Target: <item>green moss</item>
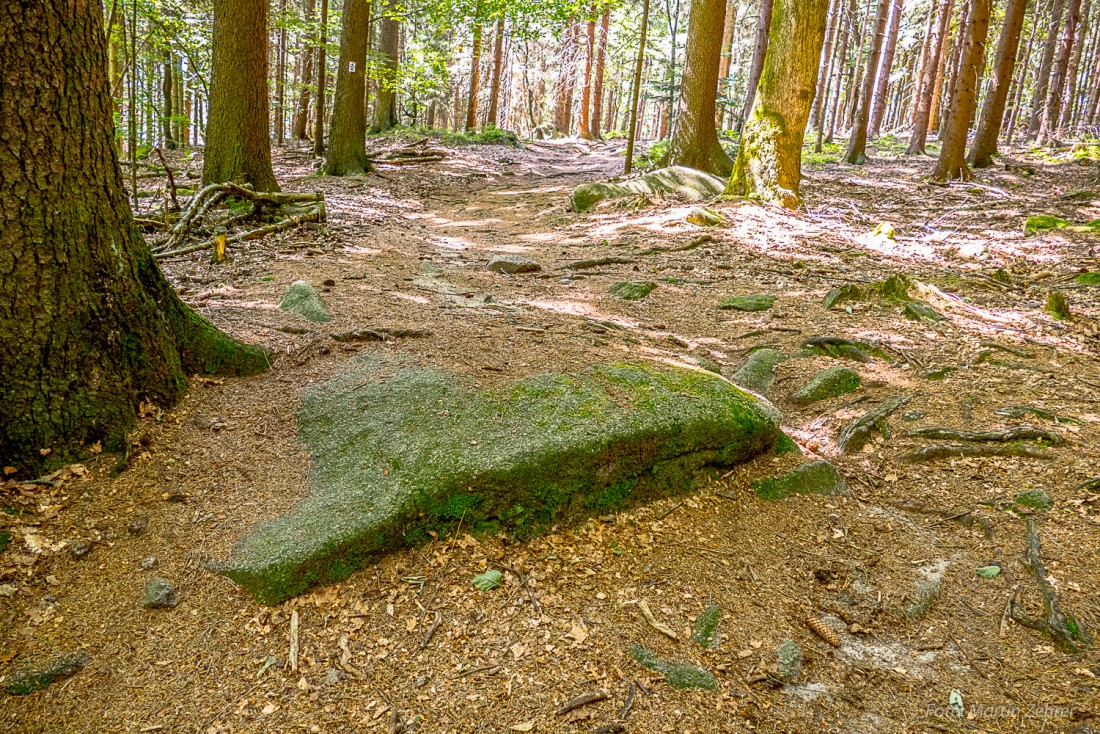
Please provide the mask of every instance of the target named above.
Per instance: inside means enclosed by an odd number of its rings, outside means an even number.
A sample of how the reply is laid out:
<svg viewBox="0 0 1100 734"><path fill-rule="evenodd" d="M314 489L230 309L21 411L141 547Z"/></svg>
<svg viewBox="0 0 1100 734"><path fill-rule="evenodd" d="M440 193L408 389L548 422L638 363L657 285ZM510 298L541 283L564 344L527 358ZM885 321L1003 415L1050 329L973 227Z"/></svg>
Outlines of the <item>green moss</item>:
<svg viewBox="0 0 1100 734"><path fill-rule="evenodd" d="M763 394L769 389L774 378L774 369L780 363L786 361L787 357L783 352L769 348L762 348L753 352L742 366L730 379L733 383L755 392Z"/></svg>
<svg viewBox="0 0 1100 734"><path fill-rule="evenodd" d="M848 490L844 481L833 465L825 461L816 461L802 464L792 472L780 476L753 482L752 487L760 499L773 501L785 499L792 494L813 494L826 495L847 494Z"/></svg>
<svg viewBox="0 0 1100 734"><path fill-rule="evenodd" d="M941 586L939 579L922 579L916 582L916 598L905 607L905 615L913 619L921 619L926 615L940 594Z"/></svg>
<svg viewBox="0 0 1100 734"><path fill-rule="evenodd" d="M1082 273L1076 276L1074 280L1078 284L1090 286L1095 286L1100 285L1100 272L1088 272L1086 273Z"/></svg>
<svg viewBox="0 0 1100 734"><path fill-rule="evenodd" d="M5 692L10 695L20 696L33 694L44 689L57 682L73 675L85 667L89 661L89 656L82 651L76 653L60 655L37 667L25 668L11 674L5 682Z"/></svg>
<svg viewBox="0 0 1100 734"><path fill-rule="evenodd" d="M279 309L301 315L311 322L320 323L328 323L331 318L319 294L309 283L303 280L293 282L279 303Z"/></svg>
<svg viewBox="0 0 1100 734"><path fill-rule="evenodd" d="M507 531L521 537L632 503L693 489L698 472L708 466L730 466L772 449L780 433L774 409L704 370L647 365L604 364L575 375L544 375L493 390L470 390L448 373L363 356L354 360L351 373L315 386L306 393L299 416L301 441L312 449L309 496L287 515L255 529L218 568L267 603L277 603L317 583L339 580L386 551L424 539L427 529L445 536L459 524L485 532Z"/></svg>
<svg viewBox="0 0 1100 734"><path fill-rule="evenodd" d="M1027 218L1024 228L1024 234L1027 236L1032 236L1041 232L1061 229L1070 226L1071 222L1055 216L1049 215L1035 215Z"/></svg>
<svg viewBox="0 0 1100 734"><path fill-rule="evenodd" d="M877 300L901 305L910 301L912 292L916 289L916 283L907 275L902 272L882 281L862 285L850 284L832 289L825 297L823 305L826 310L847 302L864 302Z"/></svg>
<svg viewBox="0 0 1100 734"><path fill-rule="evenodd" d="M626 281L613 284L608 291L614 295L625 300L638 300L644 298L656 288L657 284L651 281Z"/></svg>
<svg viewBox="0 0 1100 734"><path fill-rule="evenodd" d="M1039 489L1025 490L1016 495L1015 500L1016 504L1036 510L1044 511L1049 510L1053 507L1053 499L1050 494L1043 490Z"/></svg>
<svg viewBox="0 0 1100 734"><path fill-rule="evenodd" d="M930 381L939 381L945 379L947 376L956 371L956 367L946 366L934 368L924 373L923 378Z"/></svg>
<svg viewBox="0 0 1100 734"><path fill-rule="evenodd" d="M914 301L906 304L903 310L903 315L912 320L919 321L923 319L935 322L943 321L944 317L929 304L922 301Z"/></svg>
<svg viewBox="0 0 1100 734"><path fill-rule="evenodd" d="M853 392L858 389L861 383L860 375L847 367L835 366L821 371L791 396L792 401L800 405L807 405L811 403Z"/></svg>
<svg viewBox="0 0 1100 734"><path fill-rule="evenodd" d="M10 543L12 535L9 531L4 530L0 532L0 554L4 551Z"/></svg>
<svg viewBox="0 0 1100 734"><path fill-rule="evenodd" d="M802 451L798 444L786 433L782 433L777 441L773 450L773 455L781 455L789 453L797 453L801 455Z"/></svg>
<svg viewBox="0 0 1100 734"><path fill-rule="evenodd" d="M718 682L711 673L695 665L684 663L674 663L657 657L655 653L643 647L634 645L629 648L629 652L633 659L645 668L664 676L667 683L674 688L686 689L718 690Z"/></svg>
<svg viewBox="0 0 1100 734"><path fill-rule="evenodd" d="M702 648L712 650L717 650L719 645L718 626L721 616L721 608L716 604L710 604L696 620L693 627L692 640Z"/></svg>
<svg viewBox="0 0 1100 734"><path fill-rule="evenodd" d="M753 295L725 298L719 303L718 308L722 310L732 310L746 312L755 312L764 311L772 308L776 300L776 296L757 294Z"/></svg>
<svg viewBox="0 0 1100 734"><path fill-rule="evenodd" d="M1048 294L1044 311L1059 320L1071 320L1073 316L1063 293L1055 291Z"/></svg>

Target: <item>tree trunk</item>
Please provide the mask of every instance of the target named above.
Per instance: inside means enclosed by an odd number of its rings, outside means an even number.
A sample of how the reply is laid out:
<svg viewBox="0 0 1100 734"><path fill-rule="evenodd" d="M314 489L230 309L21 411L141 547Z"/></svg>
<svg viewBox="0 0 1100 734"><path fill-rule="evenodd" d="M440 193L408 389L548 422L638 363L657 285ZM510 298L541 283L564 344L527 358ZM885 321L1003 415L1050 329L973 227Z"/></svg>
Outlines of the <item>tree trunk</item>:
<svg viewBox="0 0 1100 734"><path fill-rule="evenodd" d="M819 140L825 101L831 84L833 55L833 50L837 35L838 21L843 0L832 0L822 56L819 66L818 79L818 85L815 92L814 101L809 122L809 126L819 131Z"/></svg>
<svg viewBox="0 0 1100 734"><path fill-rule="evenodd" d="M750 118L746 123L733 173L727 188L727 194L776 202L794 209L801 203L799 192L802 143L815 88L818 63L824 39L829 0L776 0L767 56Z"/></svg>
<svg viewBox="0 0 1100 734"><path fill-rule="evenodd" d="M755 97L766 58L774 9L774 0L760 0L754 44L752 61L746 83L746 96L741 117L736 126L738 131L742 130L753 108Z"/></svg>
<svg viewBox="0 0 1100 734"><path fill-rule="evenodd" d="M326 58L328 10L328 0L321 0L320 16L319 39L317 51L317 82L314 127L314 144L313 151L315 158L323 155L325 150L324 137L327 65Z"/></svg>
<svg viewBox="0 0 1100 734"><path fill-rule="evenodd" d="M1078 89L1081 63L1089 33L1091 8L1090 0L1083 0L1081 7L1078 41L1075 46L1067 72L1067 82L1068 86L1063 107L1059 128L1069 127L1075 123L1076 112L1079 108ZM1095 51L1097 36L1094 32L1090 50Z"/></svg>
<svg viewBox="0 0 1100 734"><path fill-rule="evenodd" d="M1075 40L1081 4L1081 0L1069 0L1064 29L1060 42L1057 56L1052 68L1047 99L1044 107L1039 130L1039 139L1042 145L1053 144L1061 112L1062 102L1068 67Z"/></svg>
<svg viewBox="0 0 1100 734"><path fill-rule="evenodd" d="M167 407L184 392L188 376L197 372L255 373L267 367L267 352L236 343L185 306L162 275L136 229L121 184L108 79L102 3L40 0L31 4L0 3L0 58L4 59L4 84L0 86L0 114L7 129L20 131L0 141L1 159L18 163L0 166L0 344L4 345L0 366L0 457L32 478L44 463L56 466L78 458L83 447L100 440L110 449L122 449L141 400Z"/></svg>
<svg viewBox="0 0 1100 734"><path fill-rule="evenodd" d="M947 85L942 98L938 98L934 103L930 123L930 131L938 129L940 138L944 136L946 130L947 114L941 112L941 117L937 119L937 109L942 109L942 104L937 108L937 102L948 102L954 98L954 92L964 55L965 34L969 23L969 15L971 7L967 0L963 1L960 5L960 18L956 37L953 41L945 78Z"/></svg>
<svg viewBox="0 0 1100 734"><path fill-rule="evenodd" d="M376 15L380 18L378 38L378 53L381 58L381 67L374 113L374 119L370 130L371 134L379 134L397 126L397 73L400 50L400 22L391 15L392 5L390 0L377 0L376 6L377 10ZM459 112L456 108L456 125ZM458 93L456 88L456 101Z"/></svg>
<svg viewBox="0 0 1100 734"><path fill-rule="evenodd" d="M369 0L345 0L343 11L339 61L329 140L329 148L324 170L327 175L339 176L363 173L372 170L365 151L366 122L364 115L365 71L369 7Z"/></svg>
<svg viewBox="0 0 1100 734"><path fill-rule="evenodd" d="M865 72L848 149L844 159L846 163L859 165L866 162L866 144L872 101L877 79L876 74L881 58L884 38L890 5L890 0L878 0Z"/></svg>
<svg viewBox="0 0 1100 734"><path fill-rule="evenodd" d="M491 78L489 106L486 123L487 127L499 127L499 102L503 61L504 20L502 16L497 23L495 40L493 69Z"/></svg>
<svg viewBox="0 0 1100 734"><path fill-rule="evenodd" d="M590 18L587 22L584 75L579 114L578 134L580 138L587 140L593 140L591 128L591 97L592 77L595 47L595 18Z"/></svg>
<svg viewBox="0 0 1100 734"><path fill-rule="evenodd" d="M730 94L729 85L735 26L740 3L735 0L727 0L726 10L723 31L721 60L719 65L720 101L717 117L717 125L721 128L724 123L726 112L726 97Z"/></svg>
<svg viewBox="0 0 1100 734"><path fill-rule="evenodd" d="M481 55L482 27L479 21L474 27L473 32L471 72L465 126L465 130L470 131L475 130L477 126L478 98L480 87L480 73Z"/></svg>
<svg viewBox="0 0 1100 734"><path fill-rule="evenodd" d="M214 0L214 24L211 95L203 174L204 185L229 181L252 184L257 191L279 191L272 168L269 137L267 0Z"/></svg>
<svg viewBox="0 0 1100 734"><path fill-rule="evenodd" d="M286 76L287 30L286 20L287 0L280 0L279 43L276 56L276 79L275 130L277 145L283 146L285 142L285 117L286 97L285 88Z"/></svg>
<svg viewBox="0 0 1100 734"><path fill-rule="evenodd" d="M1018 64L1019 70L1016 76L1015 89L1011 113L1009 117L1006 133L1006 141L1011 145L1014 139L1015 131L1023 105L1023 93L1029 76L1033 47L1039 25L1037 16L1031 25L1027 46L1022 58L1022 63ZM1036 8L1036 17L1038 11Z"/></svg>
<svg viewBox="0 0 1100 734"><path fill-rule="evenodd" d="M873 3L869 1L864 9L862 21L858 24L855 48L857 52L855 61L852 67L852 80L846 93L843 122L845 127L849 128L853 127L857 101L862 85L862 76L864 61L865 42L871 17L870 10Z"/></svg>
<svg viewBox="0 0 1100 734"><path fill-rule="evenodd" d="M692 0L690 11L684 69L679 102L678 122L670 144L668 159L669 165L680 165L727 177L732 170L732 162L719 143L715 123L715 113L725 0Z"/></svg>
<svg viewBox="0 0 1100 734"><path fill-rule="evenodd" d="M927 22L920 60L919 70L913 82L913 93L911 102L912 110L910 117L910 124L915 128L919 104L928 75L928 70L931 59L933 39L936 27L936 6L933 4L929 6Z"/></svg>
<svg viewBox="0 0 1100 734"><path fill-rule="evenodd" d="M299 54L298 58L300 87L298 99L295 111L292 134L295 139L302 140L308 139L308 123L310 92L310 87L312 80L313 54L314 50L312 45L306 44ZM303 15L308 24L312 19L315 0L303 0Z"/></svg>
<svg viewBox="0 0 1100 734"><path fill-rule="evenodd" d="M986 100L969 157L970 165L976 169L991 166L993 156L997 151L997 144L1017 56L1028 0L1008 0L1004 24L998 45L994 71L993 86Z"/></svg>
<svg viewBox="0 0 1100 734"><path fill-rule="evenodd" d="M921 90L913 120L913 130L909 146L907 150L907 155L924 155L933 100L938 90L937 77L939 73L944 36L951 13L952 0L940 0L937 11L938 15L934 33L930 44L931 54L928 65L927 74L921 85Z"/></svg>
<svg viewBox="0 0 1100 734"><path fill-rule="evenodd" d="M828 123L828 130L825 136L825 142L832 143L839 117L847 56L848 47L851 39L856 15L856 0L850 0L848 10L840 19L840 40L836 60L834 75L836 83L836 87L829 106L830 111L826 116Z"/></svg>
<svg viewBox="0 0 1100 734"><path fill-rule="evenodd" d="M649 14L649 0L643 0L643 8L637 58L634 75L631 102L631 109L627 139L626 157L624 174L629 174L632 169L633 155L635 139L638 134L638 111L641 85L645 55Z"/></svg>
<svg viewBox="0 0 1100 734"><path fill-rule="evenodd" d="M886 109L890 77L892 72L903 8L901 0L892 0L892 7L890 20L877 78L869 128L869 135L875 138L879 137L881 124Z"/></svg>
<svg viewBox="0 0 1100 734"><path fill-rule="evenodd" d="M173 150L178 147L173 131L174 100L175 94L175 82L173 72L173 60L170 52L165 52L163 56L162 116L162 135L165 149Z"/></svg>
<svg viewBox="0 0 1100 734"><path fill-rule="evenodd" d="M969 20L965 35L959 38L964 43L959 74L952 98L938 162L932 176L934 180L942 181L950 179L972 180L973 176L965 161L967 136L976 108L980 69L983 63L993 0L970 0Z"/></svg>
<svg viewBox="0 0 1100 734"><path fill-rule="evenodd" d="M1039 67L1037 80L1033 94L1031 111L1027 130L1025 136L1025 141L1030 141L1039 131L1043 109L1048 95L1051 68L1058 44L1059 35L1064 7L1064 0L1053 0L1047 34Z"/></svg>
<svg viewBox="0 0 1100 734"><path fill-rule="evenodd" d="M604 126L604 119L602 109L605 71L606 65L606 52L609 32L610 14L610 7L601 16L600 34L597 40L597 54L593 98L591 130L594 139L601 140Z"/></svg>

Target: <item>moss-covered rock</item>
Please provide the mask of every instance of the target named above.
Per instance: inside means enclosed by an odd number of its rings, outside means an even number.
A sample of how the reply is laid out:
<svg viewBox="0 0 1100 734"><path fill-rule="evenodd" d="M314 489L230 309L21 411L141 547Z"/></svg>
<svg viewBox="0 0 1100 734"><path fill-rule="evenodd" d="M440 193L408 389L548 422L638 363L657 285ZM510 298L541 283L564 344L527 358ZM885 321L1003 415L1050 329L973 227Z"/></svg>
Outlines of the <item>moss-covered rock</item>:
<svg viewBox="0 0 1100 734"><path fill-rule="evenodd" d="M283 310L301 315L311 322L320 323L328 323L331 318L319 294L309 283L303 280L294 281L280 301L279 308Z"/></svg>
<svg viewBox="0 0 1100 734"><path fill-rule="evenodd" d="M575 212L582 213L588 211L601 201L609 199L622 198L638 194L677 193L692 201L701 201L721 194L725 186L725 180L695 169L677 166L655 171L638 178L620 182L608 182L583 184L574 189L571 195L571 209Z"/></svg>
<svg viewBox="0 0 1100 734"><path fill-rule="evenodd" d="M1100 285L1100 272L1087 272L1085 273L1081 273L1076 276L1074 280L1077 284L1091 286L1096 286Z"/></svg>
<svg viewBox="0 0 1100 734"><path fill-rule="evenodd" d="M829 496L849 493L846 484L834 466L827 461L815 461L802 464L790 473L755 482L751 485L758 497L765 500L781 500L793 494L816 494Z"/></svg>
<svg viewBox="0 0 1100 734"><path fill-rule="evenodd" d="M782 433L779 437L773 450L773 454L778 456L789 453L796 453L801 455L802 450L798 444L786 433Z"/></svg>
<svg viewBox="0 0 1100 734"><path fill-rule="evenodd" d="M74 675L86 666L90 659L87 653L80 651L58 655L40 665L29 665L11 674L5 682L5 692L11 695L28 695L42 690L59 681Z"/></svg>
<svg viewBox="0 0 1100 734"><path fill-rule="evenodd" d="M1063 293L1055 291L1048 294L1044 310L1053 317L1060 320L1071 320L1073 316Z"/></svg>
<svg viewBox="0 0 1100 734"><path fill-rule="evenodd" d="M717 690L718 682L711 673L695 665L684 663L676 663L659 658L654 652L640 646L631 646L629 651L633 659L645 668L664 676L667 683L674 688L681 689L692 689Z"/></svg>
<svg viewBox="0 0 1100 734"><path fill-rule="evenodd" d="M774 378L774 369L780 363L786 361L787 355L780 351L769 348L763 348L753 352L739 370L731 377L731 381L735 384L761 394L765 393L770 387Z"/></svg>
<svg viewBox="0 0 1100 734"><path fill-rule="evenodd" d="M903 310L903 315L910 319L915 321L926 320L937 322L943 321L944 317L930 305L923 301L913 301L906 304Z"/></svg>
<svg viewBox="0 0 1100 734"><path fill-rule="evenodd" d="M861 379L858 373L846 367L836 366L825 369L818 373L809 381L791 395L792 402L801 405L807 405L811 403L849 393L858 389L861 383Z"/></svg>
<svg viewBox="0 0 1100 734"><path fill-rule="evenodd" d="M490 259L487 266L488 270L495 273L508 274L519 274L537 272L542 270L541 264L529 258L518 255L507 254L496 256Z"/></svg>
<svg viewBox="0 0 1100 734"><path fill-rule="evenodd" d="M638 300L644 298L652 292L657 286L656 282L648 281L626 281L613 284L608 291L612 294L625 300Z"/></svg>
<svg viewBox="0 0 1100 734"><path fill-rule="evenodd" d="M912 293L918 293L920 289L917 283L904 273L900 273L882 281L862 285L850 284L832 289L826 296L823 302L823 307L827 310L847 302L883 301L888 303L903 304L912 300Z"/></svg>
<svg viewBox="0 0 1100 734"><path fill-rule="evenodd" d="M782 680L789 682L797 681L801 676L804 656L800 646L791 639L787 639L776 650L777 673Z"/></svg>
<svg viewBox="0 0 1100 734"><path fill-rule="evenodd" d="M1053 499L1050 494L1041 489L1033 489L1021 492L1017 494L1014 500L1016 504L1032 509L1044 511L1051 509L1053 506Z"/></svg>
<svg viewBox="0 0 1100 734"><path fill-rule="evenodd" d="M1051 215L1035 215L1027 218L1024 227L1024 234L1027 236L1032 236L1041 232L1061 229L1072 225L1070 221Z"/></svg>
<svg viewBox="0 0 1100 734"><path fill-rule="evenodd" d="M726 217L706 207L693 207L689 213L686 219L688 223L703 227L722 226L727 223Z"/></svg>
<svg viewBox="0 0 1100 734"><path fill-rule="evenodd" d="M313 387L305 395L299 415L301 440L312 449L309 496L284 516L260 526L238 543L233 553L218 569L267 603L277 603L318 583L340 580L385 551L427 540L429 531L448 533L458 524L483 532L505 530L519 537L641 500L691 490L702 467L735 465L771 449L780 435L779 415L771 405L700 369L646 364L603 364L574 375L546 374L492 390L467 388L456 378L438 370L375 362L365 356L355 359L351 373Z"/></svg>
<svg viewBox="0 0 1100 734"><path fill-rule="evenodd" d="M721 616L721 608L716 604L710 604L695 621L691 637L696 644L705 649L714 650L719 649L719 641L718 626Z"/></svg>
<svg viewBox="0 0 1100 734"><path fill-rule="evenodd" d="M887 359L888 355L880 348L870 343L831 336L821 336L805 339L802 345L808 356L828 356L840 359L848 359L864 363L870 362L873 357Z"/></svg>
<svg viewBox="0 0 1100 734"><path fill-rule="evenodd" d="M775 296L760 294L741 296L725 298L719 303L718 308L722 310L732 310L746 312L755 312L764 311L772 308L776 300Z"/></svg>

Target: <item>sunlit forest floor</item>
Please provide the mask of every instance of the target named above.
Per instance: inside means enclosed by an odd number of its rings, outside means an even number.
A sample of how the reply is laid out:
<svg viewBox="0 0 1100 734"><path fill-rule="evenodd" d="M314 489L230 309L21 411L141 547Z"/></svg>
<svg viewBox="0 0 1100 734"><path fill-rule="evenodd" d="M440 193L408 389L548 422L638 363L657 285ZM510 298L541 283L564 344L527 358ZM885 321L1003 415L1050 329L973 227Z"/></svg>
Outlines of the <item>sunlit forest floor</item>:
<svg viewBox="0 0 1100 734"><path fill-rule="evenodd" d="M449 148L447 160L344 180L315 177L308 157L292 150L275 155L284 191L325 191L329 220L237 247L221 266L202 252L163 263L185 301L231 334L273 347L280 355L270 372L250 379L198 379L177 408L148 407L128 469L113 480L106 475L117 459L104 454L55 487L9 488L3 496L13 543L0 557L9 594L0 598L0 673L27 659L83 647L92 657L86 670L39 695L3 702L2 728L22 732L392 732L418 716L419 732L590 732L614 719L637 681L626 732L1094 731L1100 728L1100 658L1059 649L1051 638L1005 618L1013 593L1033 617L1043 613L1037 583L1024 565L1025 527L1013 498L1039 488L1053 497L1053 508L1035 511L1050 585L1087 631L1100 636L1100 490L1080 486L1100 471L1100 364L1096 360L1100 293L1073 280L1080 270L1096 270L1095 235L1063 230L1024 236L1026 218L1045 213L1081 224L1100 217L1100 207L1080 191L1095 191L1096 161L1013 150L974 184L930 185L931 159L902 157L902 146L886 139L863 168L839 165L835 151L807 155L804 213L733 202L714 204L729 224L706 229L685 222L692 205L672 197L605 203L586 216L566 211L570 188L620 172L622 144L565 141ZM207 568L255 523L286 511L304 492L309 456L296 441L295 411L305 387L342 371L351 355L365 350L407 355L487 385L637 356L711 360L731 375L756 347L793 351L815 335L879 343L886 356L855 366L865 383L853 394L799 408L787 396L832 358L783 362L768 393L804 454L834 461L853 489L850 497L795 496L777 503L759 500L748 484L799 464L798 456L767 457L709 479L695 495L651 504L523 542L457 535L388 557L340 583L268 609ZM1041 458L977 457L910 462L907 455L932 442L906 433L933 426L979 431L1021 423L1039 424L1065 439ZM835 287L881 280L899 272L939 289L943 322L911 321L898 305L871 300L827 311L821 301ZM835 449L839 427L891 395L911 399L891 420L893 433L851 456ZM716 673L719 691L677 691L630 659L635 643ZM299 278L320 288L334 321L318 326L276 309L282 293ZM512 575L495 593L475 592L470 577L500 563L529 572L541 615ZM174 611L147 611L138 602L150 575L170 578L182 596ZM688 639L692 622L712 602L721 607L718 650L702 650ZM790 638L804 650L804 674L796 684L771 677L777 647ZM331 333L374 327L429 331L427 335L356 344L334 342ZM542 272L512 276L487 271L490 256L520 253L541 263ZM751 294L777 295L774 309L754 314L716 309L721 298ZM644 300L622 301L607 291L622 280L654 280L658 287ZM839 649L816 637L802 621L814 613L843 630ZM1062 322L1043 312L1048 292L1063 290L1075 318ZM291 610L300 617L300 670L286 667ZM643 599L680 638L674 641L647 625L636 602ZM559 716L561 703L595 689L610 698ZM973 718L960 721L948 708L952 690L960 691ZM642 254L648 248L684 246L705 233L713 238L690 250ZM94 540L91 554L77 561L64 544ZM569 264L608 257L627 261L574 270ZM429 645L420 645L438 610L442 620ZM987 580L974 571L997 563L1003 572ZM1042 408L1015 420L1003 409Z"/></svg>

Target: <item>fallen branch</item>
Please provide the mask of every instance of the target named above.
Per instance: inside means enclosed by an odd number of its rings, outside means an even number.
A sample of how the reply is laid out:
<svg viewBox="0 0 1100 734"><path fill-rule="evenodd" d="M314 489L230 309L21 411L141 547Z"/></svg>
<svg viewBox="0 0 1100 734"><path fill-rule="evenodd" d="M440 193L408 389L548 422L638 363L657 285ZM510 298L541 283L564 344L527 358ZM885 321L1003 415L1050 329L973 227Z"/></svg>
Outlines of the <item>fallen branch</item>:
<svg viewBox="0 0 1100 734"><path fill-rule="evenodd" d="M1002 445L980 445L947 444L927 447L918 450L907 456L906 460L913 463L948 458L971 457L1005 457L1047 459L1054 458L1051 453L1029 446L1016 444Z"/></svg>
<svg viewBox="0 0 1100 734"><path fill-rule="evenodd" d="M173 173L166 160L160 147L156 147L156 151L166 172L168 180L170 197L172 204L171 212L179 212L180 207L177 196L177 189Z"/></svg>
<svg viewBox="0 0 1100 734"><path fill-rule="evenodd" d="M227 240L227 244L231 244L261 238L270 234L286 230L307 222L324 222L326 217L323 202L320 202L319 206L302 214L290 217L270 225L231 236ZM207 241L165 252L154 252L154 258L158 260L208 249L213 246L215 240L207 240Z"/></svg>
<svg viewBox="0 0 1100 734"><path fill-rule="evenodd" d="M554 711L556 716L562 716L578 708L605 700L609 698L608 694L604 691L593 691L576 697L568 701L560 707Z"/></svg>
<svg viewBox="0 0 1100 734"><path fill-rule="evenodd" d="M421 644L420 649L425 649L430 643L434 635L442 622L442 614L438 611L436 611L434 621L429 627L425 634Z"/></svg>
<svg viewBox="0 0 1100 734"><path fill-rule="evenodd" d="M1030 440L1046 441L1053 446L1062 446L1065 442L1061 435L1045 429L1028 425L1020 425L1005 429L978 432L952 429L944 427L929 427L908 431L907 436L945 440L952 440L983 443L1009 443L1017 441Z"/></svg>
<svg viewBox="0 0 1100 734"><path fill-rule="evenodd" d="M1044 617L1040 619L1033 619L1017 606L1015 598L1010 601L1012 619L1025 626L1048 634L1061 646L1074 653L1090 644L1089 638L1073 616L1064 612L1061 608L1055 591L1046 578L1047 574L1042 556L1041 543L1034 517L1027 517L1026 521L1027 525L1027 545L1025 562L1035 579L1042 597L1044 606Z"/></svg>
<svg viewBox="0 0 1100 734"><path fill-rule="evenodd" d="M674 640L679 640L678 635L672 630L658 621L654 616L646 600L642 599L637 603L647 623L656 630Z"/></svg>
<svg viewBox="0 0 1100 734"><path fill-rule="evenodd" d="M585 269L589 269L605 265L618 264L632 264L637 262L633 259L612 256L601 258L577 261L567 265L562 269L578 270Z"/></svg>

